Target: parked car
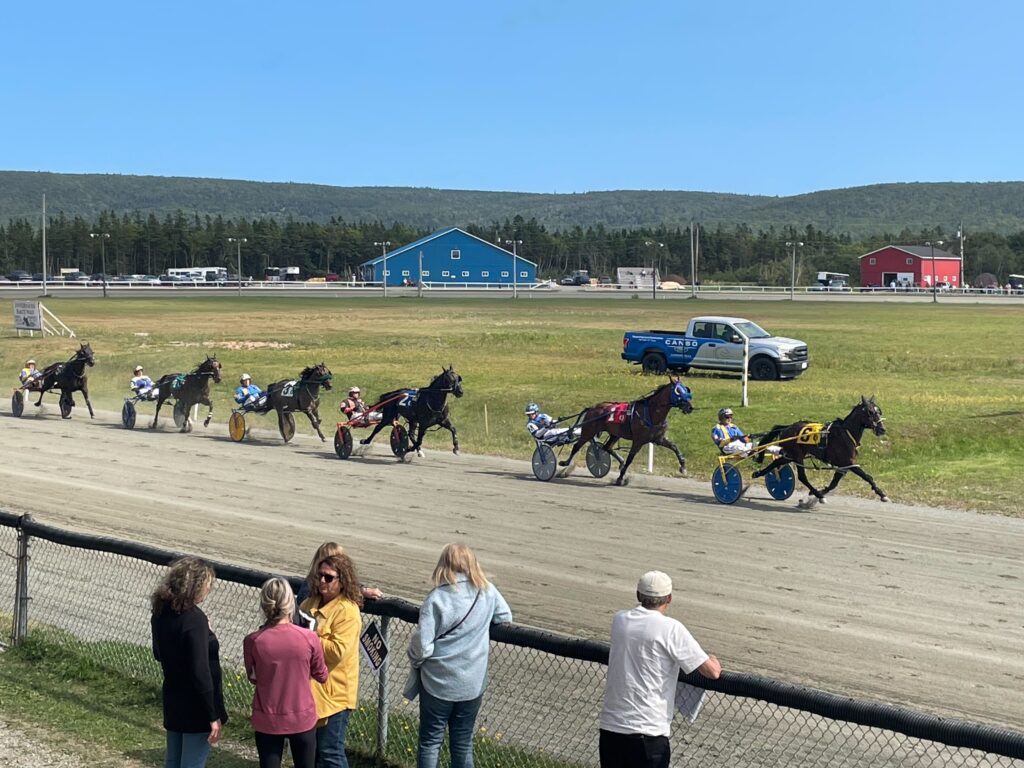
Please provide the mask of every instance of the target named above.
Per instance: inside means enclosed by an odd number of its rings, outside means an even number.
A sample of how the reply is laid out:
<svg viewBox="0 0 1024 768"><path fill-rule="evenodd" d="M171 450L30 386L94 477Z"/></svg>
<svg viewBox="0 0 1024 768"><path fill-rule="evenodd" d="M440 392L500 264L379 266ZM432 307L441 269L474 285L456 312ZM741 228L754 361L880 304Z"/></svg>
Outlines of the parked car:
<svg viewBox="0 0 1024 768"><path fill-rule="evenodd" d="M74 272L72 273L66 273L61 277L66 283L70 282L85 283L89 282L89 276L82 272Z"/></svg>
<svg viewBox="0 0 1024 768"><path fill-rule="evenodd" d="M26 282L32 280L32 274L23 270L16 270L6 276L12 282Z"/></svg>
<svg viewBox="0 0 1024 768"><path fill-rule="evenodd" d="M167 274L159 276L159 283L163 285L186 284L193 284L192 280L184 276L178 275L165 275Z"/></svg>
<svg viewBox="0 0 1024 768"><path fill-rule="evenodd" d="M324 278L325 282L336 282L340 281L339 275L335 273L327 273Z"/></svg>

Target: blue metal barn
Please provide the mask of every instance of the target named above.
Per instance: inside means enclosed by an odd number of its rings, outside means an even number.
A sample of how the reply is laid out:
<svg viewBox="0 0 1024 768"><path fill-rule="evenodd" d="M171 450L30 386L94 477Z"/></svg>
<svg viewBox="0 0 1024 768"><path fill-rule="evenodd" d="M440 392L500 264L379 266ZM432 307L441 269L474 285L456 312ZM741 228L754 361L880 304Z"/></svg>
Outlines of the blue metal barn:
<svg viewBox="0 0 1024 768"><path fill-rule="evenodd" d="M437 284L513 284L513 269L517 274L515 281L521 285L532 285L536 280L536 264L458 228L453 227L439 231L387 253L386 260L386 277L388 286L400 286L410 281ZM380 282L385 276L385 258L383 254L360 265L360 278L368 282Z"/></svg>

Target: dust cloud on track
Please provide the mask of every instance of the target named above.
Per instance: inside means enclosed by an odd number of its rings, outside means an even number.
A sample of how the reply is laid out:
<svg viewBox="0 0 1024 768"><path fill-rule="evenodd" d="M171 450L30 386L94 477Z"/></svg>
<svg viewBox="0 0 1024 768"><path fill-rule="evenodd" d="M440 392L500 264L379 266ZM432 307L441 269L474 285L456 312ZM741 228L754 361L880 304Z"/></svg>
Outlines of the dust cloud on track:
<svg viewBox="0 0 1024 768"><path fill-rule="evenodd" d="M654 567L671 573L677 586L671 614L681 619L728 670L758 673L839 693L882 700L940 714L1017 727L1024 718L1024 520L839 497L808 513L796 510L794 500L776 503L757 485L734 507L715 503L707 483L634 474L628 489L590 478L581 461L574 475L544 484L533 479L529 462L450 453L443 439L433 442L426 456L403 465L390 456L383 433L371 454L344 461L313 437L301 416L295 443L282 445L273 417L252 417L256 432L242 444L229 441L222 412L210 427L185 436L174 431L169 411L156 432L147 428L153 410L141 405L136 430L123 430L117 414L101 412L90 423L84 408L75 408L73 421L61 421L54 402L40 413L29 403L22 419L0 414L0 507L55 526L123 538L272 571L301 574L313 549L324 540L340 540L355 558L364 582L418 602L424 593L441 547L453 539L470 543L510 603L518 622L605 640L613 611L632 605L637 575Z"/></svg>

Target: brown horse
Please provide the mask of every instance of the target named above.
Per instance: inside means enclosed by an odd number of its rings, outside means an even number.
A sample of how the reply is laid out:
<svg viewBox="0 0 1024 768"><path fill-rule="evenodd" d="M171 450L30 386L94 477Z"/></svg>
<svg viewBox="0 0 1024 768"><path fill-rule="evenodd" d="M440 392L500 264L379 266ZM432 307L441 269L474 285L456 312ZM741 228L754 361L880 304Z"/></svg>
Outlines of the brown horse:
<svg viewBox="0 0 1024 768"><path fill-rule="evenodd" d="M215 383L221 382L221 365L216 356L208 357L189 374L173 373L164 375L156 382L155 389L158 392L156 410L151 428L156 428L160 409L168 397L176 400L175 408L183 412L184 418L180 432L191 432L191 410L193 405L198 404L208 405L209 411L202 425L207 427L212 417L213 405L210 396L210 379Z"/></svg>
<svg viewBox="0 0 1024 768"><path fill-rule="evenodd" d="M754 472L753 477L758 478L788 463L796 464L798 479L809 489L811 496L800 506L808 506L818 502L825 503L825 495L833 490L847 472L852 472L865 481L884 503L890 500L877 485L872 477L855 461L864 431L869 428L879 437L885 434L882 412L874 397L868 399L862 396L861 400L846 417L822 424L801 421L790 425L776 425L758 441L760 446L775 442L781 448L782 454L765 468ZM819 491L809 482L805 469L805 461L810 457L835 469L830 485ZM763 451L758 453L759 461L764 455Z"/></svg>
<svg viewBox="0 0 1024 768"><path fill-rule="evenodd" d="M692 394L689 388L681 384L678 377L670 377L670 381L644 397L629 403L601 402L585 410L580 425L582 431L568 458L559 463L563 466L570 466L577 452L599 434L608 433L609 438L602 447L618 461L621 469L614 485L626 485L625 474L642 445L650 443L669 448L676 456L681 474L686 472L686 460L674 443L667 438L668 416L672 408L680 408L685 415L692 412ZM630 451L625 460L614 450L614 446L621 439L631 440Z"/></svg>

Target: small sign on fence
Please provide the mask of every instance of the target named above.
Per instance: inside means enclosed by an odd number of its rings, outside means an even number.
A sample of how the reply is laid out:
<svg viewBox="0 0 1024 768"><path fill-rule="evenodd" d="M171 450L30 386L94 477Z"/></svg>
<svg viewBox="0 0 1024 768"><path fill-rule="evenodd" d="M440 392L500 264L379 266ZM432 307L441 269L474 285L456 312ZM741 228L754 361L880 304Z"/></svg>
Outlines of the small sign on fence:
<svg viewBox="0 0 1024 768"><path fill-rule="evenodd" d="M365 657L368 662L375 671L379 670L383 664L388 654L388 647L377 625L376 621L371 621L360 636L360 644Z"/></svg>
<svg viewBox="0 0 1024 768"><path fill-rule="evenodd" d="M42 316L39 302L35 301L14 301L14 312L15 328L19 330L43 331Z"/></svg>

